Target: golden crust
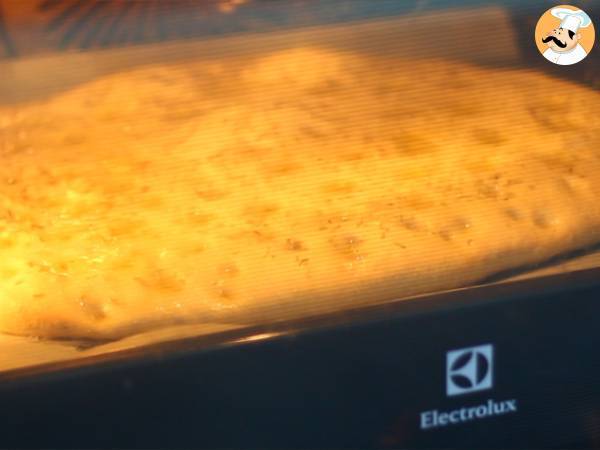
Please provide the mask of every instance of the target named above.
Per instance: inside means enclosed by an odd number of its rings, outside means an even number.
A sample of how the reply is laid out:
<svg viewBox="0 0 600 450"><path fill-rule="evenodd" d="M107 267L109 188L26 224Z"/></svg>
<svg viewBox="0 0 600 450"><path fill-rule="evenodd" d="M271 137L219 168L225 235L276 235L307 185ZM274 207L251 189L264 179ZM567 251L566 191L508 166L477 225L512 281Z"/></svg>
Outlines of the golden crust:
<svg viewBox="0 0 600 450"><path fill-rule="evenodd" d="M542 261L554 255L600 241L600 120L594 113L600 105L598 92L534 72L490 69L439 60L405 62L309 48L279 52L261 58L144 68L99 79L40 103L0 109L0 331L46 337L115 338L162 325L190 322L250 322L284 319L467 285L499 271ZM568 98L553 93L568 90Z"/></svg>

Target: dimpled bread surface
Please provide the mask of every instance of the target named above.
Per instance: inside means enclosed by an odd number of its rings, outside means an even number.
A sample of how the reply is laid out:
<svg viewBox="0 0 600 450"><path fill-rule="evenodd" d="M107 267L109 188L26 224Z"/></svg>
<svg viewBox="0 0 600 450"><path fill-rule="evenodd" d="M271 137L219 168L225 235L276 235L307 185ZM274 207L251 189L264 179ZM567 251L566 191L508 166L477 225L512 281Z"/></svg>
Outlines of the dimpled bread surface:
<svg viewBox="0 0 600 450"><path fill-rule="evenodd" d="M54 338L112 339L161 326L191 322L255 323L301 317L469 285L497 272L542 262L555 255L600 242L600 96L597 91L531 71L479 67L445 60L407 61L314 48L289 49L262 56L144 67L102 77L41 101L0 108L0 332Z"/></svg>

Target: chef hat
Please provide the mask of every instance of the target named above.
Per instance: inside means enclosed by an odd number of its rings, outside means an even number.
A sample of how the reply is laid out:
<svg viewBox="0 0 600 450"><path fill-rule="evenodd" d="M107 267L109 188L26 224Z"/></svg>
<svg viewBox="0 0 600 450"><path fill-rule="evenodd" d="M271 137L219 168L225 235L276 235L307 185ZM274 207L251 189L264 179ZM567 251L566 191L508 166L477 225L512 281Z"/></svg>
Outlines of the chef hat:
<svg viewBox="0 0 600 450"><path fill-rule="evenodd" d="M561 19L560 27L564 29L572 31L576 33L580 27L585 28L591 24L591 19L584 11L580 10L573 10L565 8L555 8L551 10L551 14L557 18Z"/></svg>

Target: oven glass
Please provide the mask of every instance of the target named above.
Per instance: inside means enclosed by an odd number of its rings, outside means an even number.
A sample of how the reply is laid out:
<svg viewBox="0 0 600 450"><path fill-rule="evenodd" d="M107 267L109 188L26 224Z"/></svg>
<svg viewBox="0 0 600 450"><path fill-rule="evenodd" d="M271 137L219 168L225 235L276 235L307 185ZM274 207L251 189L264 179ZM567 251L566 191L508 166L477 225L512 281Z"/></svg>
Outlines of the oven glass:
<svg viewBox="0 0 600 450"><path fill-rule="evenodd" d="M537 43L553 29L534 31L545 2L530 2L525 9L516 2L382 1L140 1L0 0L0 371L60 361L247 327L322 315L454 289L593 268L600 265L600 92L598 48L572 68L553 64L537 51ZM589 47L593 33L580 22L580 44Z"/></svg>

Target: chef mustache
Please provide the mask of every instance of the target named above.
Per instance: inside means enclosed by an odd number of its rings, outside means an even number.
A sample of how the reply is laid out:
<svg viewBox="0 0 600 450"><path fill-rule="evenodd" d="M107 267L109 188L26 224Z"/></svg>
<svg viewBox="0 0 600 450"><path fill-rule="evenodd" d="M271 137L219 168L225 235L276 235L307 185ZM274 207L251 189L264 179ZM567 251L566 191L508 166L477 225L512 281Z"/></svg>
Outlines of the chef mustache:
<svg viewBox="0 0 600 450"><path fill-rule="evenodd" d="M565 48L567 45L567 44L562 42L557 38L554 36L547 36L547 37L542 39L542 42L545 43L550 42L548 41L553 41L557 46L561 48Z"/></svg>

